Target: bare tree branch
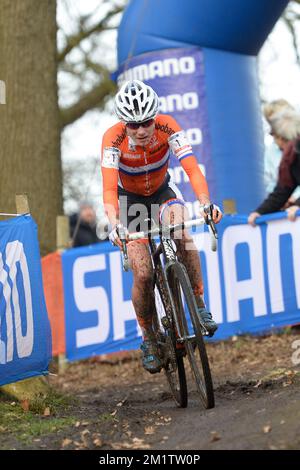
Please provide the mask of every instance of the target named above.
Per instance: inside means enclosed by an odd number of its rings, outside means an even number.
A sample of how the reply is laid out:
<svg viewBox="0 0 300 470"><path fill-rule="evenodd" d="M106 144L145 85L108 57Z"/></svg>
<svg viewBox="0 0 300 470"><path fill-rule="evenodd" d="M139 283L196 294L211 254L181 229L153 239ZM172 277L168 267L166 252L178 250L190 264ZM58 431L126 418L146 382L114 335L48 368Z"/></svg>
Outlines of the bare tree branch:
<svg viewBox="0 0 300 470"><path fill-rule="evenodd" d="M63 50L60 53L59 51L57 59L60 64L64 60L67 54L68 54L76 47L85 39L89 37L95 33L100 33L107 30L114 29L107 24L110 18L123 11L123 7L118 7L107 13L107 15L99 23L89 28L85 29L85 25L87 21L86 17L82 22L80 29L77 34L68 37L67 43Z"/></svg>
<svg viewBox="0 0 300 470"><path fill-rule="evenodd" d="M105 104L107 97L112 96L116 89L116 85L108 77L102 81L90 91L83 95L78 101L78 102L71 106L60 110L61 118L61 129L79 119L83 114L89 110L97 108L103 108Z"/></svg>
<svg viewBox="0 0 300 470"><path fill-rule="evenodd" d="M86 55L85 59L84 64L85 62L86 69L89 69L96 73L97 75L101 75L108 76L109 73L106 67L99 63L97 63L93 61L88 57Z"/></svg>

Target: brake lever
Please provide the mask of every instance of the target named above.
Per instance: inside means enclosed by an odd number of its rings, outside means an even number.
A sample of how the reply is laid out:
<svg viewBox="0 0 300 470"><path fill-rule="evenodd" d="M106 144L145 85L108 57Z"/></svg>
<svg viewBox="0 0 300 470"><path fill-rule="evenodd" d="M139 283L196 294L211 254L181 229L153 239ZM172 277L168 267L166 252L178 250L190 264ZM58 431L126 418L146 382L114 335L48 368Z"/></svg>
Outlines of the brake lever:
<svg viewBox="0 0 300 470"><path fill-rule="evenodd" d="M122 262L123 270L127 272L129 269L129 263L128 256L126 239L126 235L124 227L120 227L118 228L119 238L120 239L122 246L122 252L121 250L122 258Z"/></svg>
<svg viewBox="0 0 300 470"><path fill-rule="evenodd" d="M204 213L206 214L205 219L206 224L210 226L212 232L215 238L218 239L218 236L217 229L212 217L213 205L214 204L210 204L210 205L204 207Z"/></svg>
<svg viewBox="0 0 300 470"><path fill-rule="evenodd" d="M211 217L209 221L208 220L208 225L209 225L215 238L218 239L218 235L215 223L214 222Z"/></svg>

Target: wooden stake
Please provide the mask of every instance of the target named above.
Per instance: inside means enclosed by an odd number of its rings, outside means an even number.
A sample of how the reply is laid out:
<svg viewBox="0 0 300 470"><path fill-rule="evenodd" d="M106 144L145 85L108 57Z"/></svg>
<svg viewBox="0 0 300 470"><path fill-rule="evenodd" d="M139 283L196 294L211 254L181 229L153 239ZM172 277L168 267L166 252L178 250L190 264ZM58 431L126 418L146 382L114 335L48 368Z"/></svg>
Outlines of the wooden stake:
<svg viewBox="0 0 300 470"><path fill-rule="evenodd" d="M70 238L69 227L69 219L67 216L61 215L56 217L56 243L57 249L60 253L61 252L70 247L69 242Z"/></svg>
<svg viewBox="0 0 300 470"><path fill-rule="evenodd" d="M16 194L15 199L16 207L18 215L19 214L23 214L30 213L29 204L27 194Z"/></svg>
<svg viewBox="0 0 300 470"><path fill-rule="evenodd" d="M61 215L56 217L56 239L57 251L61 253L70 247L69 240L70 242L69 219L67 216ZM66 359L65 354L58 354L58 373L64 373L66 369L67 363Z"/></svg>

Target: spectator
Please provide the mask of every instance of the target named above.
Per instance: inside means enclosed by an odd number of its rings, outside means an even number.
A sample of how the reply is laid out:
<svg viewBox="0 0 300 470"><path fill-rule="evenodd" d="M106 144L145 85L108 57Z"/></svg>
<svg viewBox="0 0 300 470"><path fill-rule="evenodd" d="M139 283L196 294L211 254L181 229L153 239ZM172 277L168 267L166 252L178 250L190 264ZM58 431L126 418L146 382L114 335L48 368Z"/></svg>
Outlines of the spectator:
<svg viewBox="0 0 300 470"><path fill-rule="evenodd" d="M96 214L94 208L92 204L88 202L81 202L79 212L74 214L70 218L70 233L72 240L72 246L76 247L88 245L95 243L97 243L101 241L97 234L96 230L97 226L96 221Z"/></svg>
<svg viewBox="0 0 300 470"><path fill-rule="evenodd" d="M256 218L261 215L278 211L284 207L292 193L300 184L300 114L293 110L289 109L285 109L281 112L276 114L270 118L271 132L276 143L282 152L282 157L280 162L277 183L274 189L258 208L248 216L248 223L254 226ZM300 206L300 197L294 201L294 204L287 208L288 220L295 220L297 211Z"/></svg>
<svg viewBox="0 0 300 470"><path fill-rule="evenodd" d="M278 174L278 170L282 155L282 152L274 140L266 149L264 160L264 173L265 185L267 193L271 193L276 185ZM295 109L289 102L284 99L280 99L269 102L263 108L263 113L265 118L270 126L270 120L277 114L285 110L291 110L295 111ZM300 196L300 188L298 188L289 199L286 206L292 205L296 199Z"/></svg>
<svg viewBox="0 0 300 470"><path fill-rule="evenodd" d="M274 115L287 109L295 111L295 109L289 102L284 99L279 99L270 102L264 105L263 110L263 111L265 118L268 122L270 125L270 120Z"/></svg>

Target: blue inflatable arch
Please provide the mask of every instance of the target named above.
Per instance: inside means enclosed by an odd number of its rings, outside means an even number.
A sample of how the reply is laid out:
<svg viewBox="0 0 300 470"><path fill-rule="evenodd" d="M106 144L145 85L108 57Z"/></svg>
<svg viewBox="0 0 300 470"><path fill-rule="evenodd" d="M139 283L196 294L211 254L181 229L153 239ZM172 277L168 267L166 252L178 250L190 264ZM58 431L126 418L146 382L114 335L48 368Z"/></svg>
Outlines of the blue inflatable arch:
<svg viewBox="0 0 300 470"><path fill-rule="evenodd" d="M140 62L140 57L147 57L145 53L155 52L159 57L171 49L183 52L195 48L201 52L201 60L197 63L202 77L205 96L201 102L205 104L207 131L203 135L203 151L209 161L208 170L206 174L213 198L218 204L227 199L235 199L238 212L245 213L255 208L265 195L263 180L263 146L262 125L257 73L256 56L268 35L287 4L288 0L150 0L131 0L123 16L118 35L118 60L121 71ZM194 96L190 93L186 98L187 103ZM148 76L150 85L155 85ZM197 117L191 114L191 119L198 119Z"/></svg>

